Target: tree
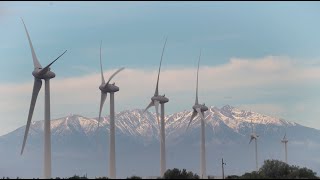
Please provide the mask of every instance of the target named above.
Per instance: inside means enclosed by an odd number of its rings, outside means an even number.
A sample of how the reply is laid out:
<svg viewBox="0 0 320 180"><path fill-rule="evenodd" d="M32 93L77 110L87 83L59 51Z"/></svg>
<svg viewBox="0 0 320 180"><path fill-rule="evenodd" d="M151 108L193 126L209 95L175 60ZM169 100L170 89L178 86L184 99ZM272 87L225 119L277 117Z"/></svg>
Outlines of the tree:
<svg viewBox="0 0 320 180"><path fill-rule="evenodd" d="M75 175L69 178L67 179L89 179L85 176L81 177L77 175Z"/></svg>
<svg viewBox="0 0 320 180"><path fill-rule="evenodd" d="M240 176L234 175L230 175L225 178L226 179L240 179Z"/></svg>
<svg viewBox="0 0 320 180"><path fill-rule="evenodd" d="M256 171L254 171L250 173L246 173L241 176L240 179L264 179L268 178L264 176L260 173Z"/></svg>
<svg viewBox="0 0 320 180"><path fill-rule="evenodd" d="M267 178L274 179L299 179L303 178L312 179L318 179L317 175L316 177L316 172L314 172L310 169L306 168L307 167L302 168L293 165L291 166L281 161L277 160L265 160L263 165L259 170L258 172L254 171L250 173L246 173L239 177L242 179L269 179Z"/></svg>
<svg viewBox="0 0 320 180"><path fill-rule="evenodd" d="M316 174L317 173L312 171L312 170L305 167L301 168L298 166L291 165L293 166L291 166L281 161L275 160L266 160L265 159L264 164L260 169L261 173L265 176L269 178L278 178L276 179L285 178L300 178L317 179Z"/></svg>
<svg viewBox="0 0 320 180"><path fill-rule="evenodd" d="M110 178L103 176L105 177L97 177L94 179L108 179Z"/></svg>
<svg viewBox="0 0 320 180"><path fill-rule="evenodd" d="M290 166L287 164L281 161L275 160L265 160L263 165L260 169L260 174L261 174L266 177L276 179L287 178L290 173Z"/></svg>
<svg viewBox="0 0 320 180"><path fill-rule="evenodd" d="M316 172L313 172L312 170L305 167L304 168L300 168L299 171L299 177L302 178L314 179L318 179L317 175L316 177Z"/></svg>
<svg viewBox="0 0 320 180"><path fill-rule="evenodd" d="M312 170L305 167L303 168L301 168L297 166L291 166L291 170L290 168L291 173L288 176L288 178L298 179L298 178L302 179L300 178L315 179L320 179L316 176L316 172L313 172Z"/></svg>
<svg viewBox="0 0 320 180"><path fill-rule="evenodd" d="M163 178L166 179L199 179L199 176L196 174L195 174L192 172L191 171L187 172L186 169L183 169L182 171L176 168L172 169L168 169L164 174Z"/></svg>
<svg viewBox="0 0 320 180"><path fill-rule="evenodd" d="M143 179L141 177L137 176L132 176L130 177L125 178L127 179Z"/></svg>

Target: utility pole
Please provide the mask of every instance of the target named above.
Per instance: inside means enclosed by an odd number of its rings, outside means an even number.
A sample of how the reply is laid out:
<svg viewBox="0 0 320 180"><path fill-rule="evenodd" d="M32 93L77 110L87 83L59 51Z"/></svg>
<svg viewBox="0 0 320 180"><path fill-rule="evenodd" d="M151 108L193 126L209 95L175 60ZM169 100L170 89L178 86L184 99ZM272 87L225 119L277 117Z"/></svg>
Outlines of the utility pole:
<svg viewBox="0 0 320 180"><path fill-rule="evenodd" d="M226 162L225 164L222 157L222 179L224 179L224 165L226 165Z"/></svg>

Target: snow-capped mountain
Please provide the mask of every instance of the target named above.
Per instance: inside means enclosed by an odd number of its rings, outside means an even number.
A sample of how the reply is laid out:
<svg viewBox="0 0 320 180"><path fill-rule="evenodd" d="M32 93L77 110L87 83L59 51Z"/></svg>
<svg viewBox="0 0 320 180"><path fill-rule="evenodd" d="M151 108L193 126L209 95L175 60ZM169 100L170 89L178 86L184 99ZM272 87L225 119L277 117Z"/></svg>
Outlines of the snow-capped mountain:
<svg viewBox="0 0 320 180"><path fill-rule="evenodd" d="M312 168L320 173L320 158L314 158L315 153L320 151L320 131L281 119L260 114L255 112L242 110L227 105L221 108L211 106L205 114L206 128L207 164L208 174L219 175L220 170L218 159L223 157L235 166L229 166L229 174L239 174L254 169L253 146L249 145L249 137L253 126L259 137L258 142L260 158L261 165L264 159L277 158L282 159L283 150L280 141L286 130L289 141L289 161L294 162L298 165L318 168ZM90 172L93 176L107 176L107 163L109 116L102 117L98 129L98 118L89 118L72 114L65 117L51 120L53 173L61 177ZM117 113L115 117L116 129L116 151L117 165L119 177L126 177L134 174L144 176L157 175L159 167L159 130L155 114L148 111L144 113L138 108ZM40 177L42 173L43 121L36 121L31 124L24 155L19 156L25 125L10 133L0 137L0 159L8 159L9 165L4 161L0 161L0 175L14 177L18 176L17 171L24 177ZM193 111L184 111L165 116L166 130L167 168L186 168L195 172L199 172L199 151L200 129L200 119L196 116L187 132L186 129ZM81 160L90 164L80 164ZM302 156L302 152L309 152ZM138 166L135 162L140 162ZM39 163L31 163L35 161ZM26 168L25 164L29 164Z"/></svg>
<svg viewBox="0 0 320 180"><path fill-rule="evenodd" d="M206 123L214 129L219 128L220 124L224 124L237 133L244 135L241 131L241 129L250 128L252 124L254 125L285 126L296 126L296 123L287 121L277 118L264 115L250 111L242 110L226 105L220 109L216 107L211 107L205 114ZM136 109L132 110L129 110L118 113L115 117L116 121L115 122L117 130L117 133L125 134L131 136L146 138L153 138L158 139L159 130L155 113L147 111L144 114L142 109ZM80 115L71 114L71 115L57 119L51 120L51 130L53 135L60 136L71 134L75 132L80 132L88 136L93 134L97 131L98 125L98 118L87 118ZM174 134L178 136L182 135L185 131L191 117L192 111L185 111L165 116L166 130L166 134L169 138ZM33 121L31 127L31 134L38 133L43 133L43 121ZM109 132L109 117L101 117L100 128L108 130ZM195 129L200 126L199 117L196 117L193 121L190 129ZM20 127L23 132L25 127Z"/></svg>

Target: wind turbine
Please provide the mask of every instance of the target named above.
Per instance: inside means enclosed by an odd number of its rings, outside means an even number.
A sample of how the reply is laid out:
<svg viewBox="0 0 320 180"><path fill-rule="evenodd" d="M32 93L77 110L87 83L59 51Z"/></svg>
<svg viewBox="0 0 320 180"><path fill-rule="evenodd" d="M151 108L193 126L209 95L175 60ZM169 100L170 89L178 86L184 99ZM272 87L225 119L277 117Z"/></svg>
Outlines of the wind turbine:
<svg viewBox="0 0 320 180"><path fill-rule="evenodd" d="M255 152L256 166L256 170L258 173L259 168L258 170L258 159L257 144L257 138L260 136L256 134L257 133L253 131L253 126L252 121L251 119L252 130L251 137L250 135L250 140L249 144L253 141L251 140L255 140Z"/></svg>
<svg viewBox="0 0 320 180"><path fill-rule="evenodd" d="M40 64L38 60L35 52L28 32L25 24L22 18L21 18L26 32L31 50L32 57L33 59L34 69L32 73L34 77L34 82L32 96L29 111L25 132L21 152L21 156L23 153L26 142L30 126L34 109L36 103L37 97L42 85L42 79L46 80L45 81L45 104L44 127L44 178L48 179L51 178L51 147L50 124L50 79L55 78L55 73L50 70L50 66L66 52L64 52L48 65L43 68Z"/></svg>
<svg viewBox="0 0 320 180"><path fill-rule="evenodd" d="M287 160L287 147L288 139L286 137L286 131L285 134L282 140L281 139L282 144L283 142L285 146L285 162L288 163Z"/></svg>
<svg viewBox="0 0 320 180"><path fill-rule="evenodd" d="M102 43L101 41L100 48L100 59L101 77L102 81L100 86L98 87L101 91L101 95L100 106L99 115L98 128L100 121L102 108L107 97L107 93L110 93L110 132L109 149L110 147L109 154L109 175L111 179L115 179L116 177L115 150L115 118L114 111L115 113L114 106L114 93L118 91L119 91L119 87L118 87L114 84L116 83L110 84L111 79L117 74L125 68L123 67L119 69L113 74L110 77L106 84L105 82L103 74L101 58L101 47Z"/></svg>
<svg viewBox="0 0 320 180"><path fill-rule="evenodd" d="M192 121L198 113L201 118L201 150L200 152L201 162L200 166L201 170L201 174L200 174L202 178L206 177L206 165L205 142L205 125L204 112L208 110L208 107L203 103L204 104L199 104L198 101L198 78L199 66L201 55L201 49L200 52L198 63L197 75L196 92L196 96L195 103L192 108L193 108L193 113L192 113L190 121L187 127L187 131Z"/></svg>
<svg viewBox="0 0 320 180"><path fill-rule="evenodd" d="M164 104L168 102L170 100L164 95L159 95L158 87L159 83L159 79L160 71L163 55L165 48L167 40L167 38L166 38L164 46L162 52L159 69L158 74L157 82L155 91L154 95L151 99L151 101L144 111L144 112L152 106L155 106L156 114L159 128L160 128L160 172L160 176L163 176L166 170L166 163L165 144L165 132L164 109ZM158 112L159 104L161 104L161 121L159 124L159 114Z"/></svg>

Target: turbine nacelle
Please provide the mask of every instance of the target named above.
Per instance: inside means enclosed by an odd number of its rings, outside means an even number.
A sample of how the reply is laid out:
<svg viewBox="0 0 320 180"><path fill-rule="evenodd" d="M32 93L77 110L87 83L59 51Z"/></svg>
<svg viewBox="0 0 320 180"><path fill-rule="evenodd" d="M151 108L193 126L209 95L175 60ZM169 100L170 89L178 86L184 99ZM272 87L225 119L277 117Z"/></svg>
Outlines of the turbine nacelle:
<svg viewBox="0 0 320 180"><path fill-rule="evenodd" d="M202 105L200 104L196 104L192 107L194 110L195 112L197 108L200 108L201 112L204 112L208 110L208 107L203 104Z"/></svg>
<svg viewBox="0 0 320 180"><path fill-rule="evenodd" d="M116 83L111 84L107 83L109 84L101 84L99 87L100 90L105 93L113 93L119 91L119 87L114 84Z"/></svg>
<svg viewBox="0 0 320 180"><path fill-rule="evenodd" d="M159 95L157 96L153 96L151 99L151 101L157 101L161 104L166 103L170 100L169 99L163 95L164 96Z"/></svg>
<svg viewBox="0 0 320 180"><path fill-rule="evenodd" d="M257 139L259 136L257 134L253 133L251 135L251 139Z"/></svg>
<svg viewBox="0 0 320 180"><path fill-rule="evenodd" d="M50 79L55 77L56 76L54 72L50 71L50 67L48 71L43 74L42 73L41 68L37 68L39 69L35 69L32 73L33 76L38 79Z"/></svg>
<svg viewBox="0 0 320 180"><path fill-rule="evenodd" d="M255 139L256 141L259 136L253 133L252 133L250 137L249 145L252 141L253 140Z"/></svg>

